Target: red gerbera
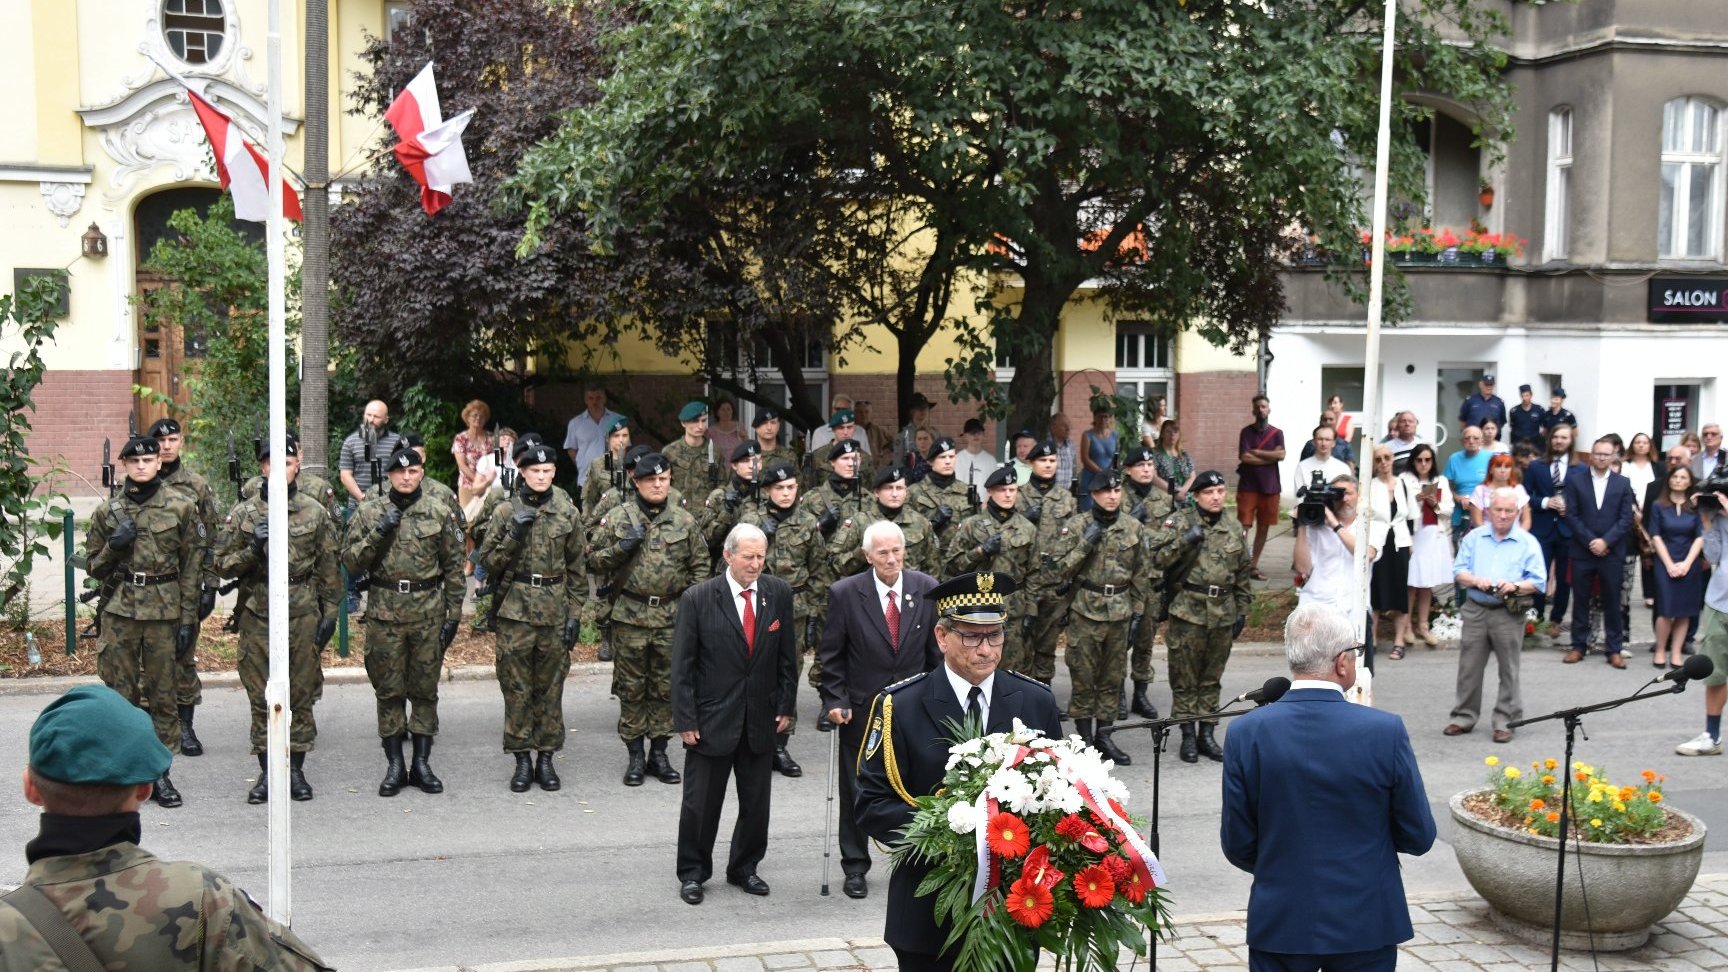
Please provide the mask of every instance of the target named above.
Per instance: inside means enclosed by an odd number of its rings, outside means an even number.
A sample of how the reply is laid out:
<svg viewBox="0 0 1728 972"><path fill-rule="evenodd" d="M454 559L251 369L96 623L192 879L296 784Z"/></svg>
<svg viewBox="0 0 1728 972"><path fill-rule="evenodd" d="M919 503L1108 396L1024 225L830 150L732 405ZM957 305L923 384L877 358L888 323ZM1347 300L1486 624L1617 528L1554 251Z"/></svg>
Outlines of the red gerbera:
<svg viewBox="0 0 1728 972"><path fill-rule="evenodd" d="M1078 872L1072 880L1076 895L1082 905L1091 908L1102 908L1108 905L1115 896L1115 885L1109 871L1101 865L1091 865Z"/></svg>
<svg viewBox="0 0 1728 972"><path fill-rule="evenodd" d="M1121 893L1130 903L1138 905L1143 902L1147 894L1148 888L1141 878L1139 872L1131 868L1128 875L1120 884Z"/></svg>
<svg viewBox="0 0 1728 972"><path fill-rule="evenodd" d="M1040 845L1032 850L1027 856L1022 866L1022 879L1027 880L1047 890L1052 890L1065 875L1052 864L1050 850L1047 845Z"/></svg>
<svg viewBox="0 0 1728 972"><path fill-rule="evenodd" d="M1030 832L1024 821L1011 812L999 812L991 818L987 835L987 843L992 852L1006 859L1016 859L1026 854L1030 848Z"/></svg>
<svg viewBox="0 0 1728 972"><path fill-rule="evenodd" d="M1055 907L1051 891L1023 877L1012 884L1006 897L1005 908L1013 920L1027 928L1037 928L1050 917Z"/></svg>
<svg viewBox="0 0 1728 972"><path fill-rule="evenodd" d="M1100 863L1110 874L1114 882L1120 885L1131 871L1131 867L1125 859L1116 855L1111 855L1103 858Z"/></svg>

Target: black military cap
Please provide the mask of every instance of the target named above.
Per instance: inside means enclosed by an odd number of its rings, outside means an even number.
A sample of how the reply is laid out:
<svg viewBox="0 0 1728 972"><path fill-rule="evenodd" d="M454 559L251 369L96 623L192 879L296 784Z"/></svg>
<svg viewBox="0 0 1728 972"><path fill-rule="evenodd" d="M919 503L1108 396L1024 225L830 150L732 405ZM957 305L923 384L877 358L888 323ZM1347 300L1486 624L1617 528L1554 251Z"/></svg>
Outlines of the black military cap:
<svg viewBox="0 0 1728 972"><path fill-rule="evenodd" d="M547 464L556 465L558 452L546 444L539 444L520 454L516 461L519 469L537 465L543 465Z"/></svg>
<svg viewBox="0 0 1728 972"><path fill-rule="evenodd" d="M1150 447L1141 445L1127 451L1124 458L1124 468L1130 467L1143 463L1154 461L1154 450Z"/></svg>
<svg viewBox="0 0 1728 972"><path fill-rule="evenodd" d="M299 456L299 444L297 436L294 432L288 430L285 434L284 445L284 453L288 456ZM262 462L269 457L269 443L266 437L255 441L255 460Z"/></svg>
<svg viewBox="0 0 1728 972"><path fill-rule="evenodd" d="M1091 492L1097 492L1120 488L1122 484L1122 477L1120 473L1112 468L1097 475L1091 483L1089 488Z"/></svg>
<svg viewBox="0 0 1728 972"><path fill-rule="evenodd" d="M946 452L955 451L957 447L955 442L946 436L937 438L926 454L926 458L933 461L937 457Z"/></svg>
<svg viewBox="0 0 1728 972"><path fill-rule="evenodd" d="M639 444L632 447L624 453L623 468L627 471L633 470L641 458L655 453L654 448L645 444Z"/></svg>
<svg viewBox="0 0 1728 972"><path fill-rule="evenodd" d="M517 441L517 446L518 450L527 446L541 444L545 442L544 438L537 432L529 431L520 436Z"/></svg>
<svg viewBox="0 0 1728 972"><path fill-rule="evenodd" d="M385 465L386 472L414 467L423 467L424 461L420 455L410 446L404 444L396 449L391 455Z"/></svg>
<svg viewBox="0 0 1728 972"><path fill-rule="evenodd" d="M671 468L669 461L662 454L652 451L638 458L632 472L633 479L639 480L670 472Z"/></svg>
<svg viewBox="0 0 1728 972"><path fill-rule="evenodd" d="M1227 485L1224 475L1216 470L1205 470L1197 476L1192 487L1192 492L1197 493L1202 490L1209 488Z"/></svg>
<svg viewBox="0 0 1728 972"><path fill-rule="evenodd" d="M836 440L829 456L830 461L844 455L863 452L862 445L857 439Z"/></svg>
<svg viewBox="0 0 1728 972"><path fill-rule="evenodd" d="M930 400L921 392L915 392L909 404L909 408L913 410L925 409L926 410L932 408L934 403Z"/></svg>
<svg viewBox="0 0 1728 972"><path fill-rule="evenodd" d="M776 420L780 418L780 414L777 410L770 408L763 408L758 410L752 421L752 428L758 428L770 421Z"/></svg>
<svg viewBox="0 0 1728 972"><path fill-rule="evenodd" d="M1045 439L1034 445L1027 457L1027 461L1058 455L1058 448L1053 440Z"/></svg>
<svg viewBox="0 0 1728 972"><path fill-rule="evenodd" d="M119 451L118 458L122 460L138 456L160 454L160 446L153 437L134 435L129 438Z"/></svg>
<svg viewBox="0 0 1728 972"><path fill-rule="evenodd" d="M742 462L761 454L761 447L754 441L741 443L733 449L729 457L729 462L734 463Z"/></svg>
<svg viewBox="0 0 1728 972"><path fill-rule="evenodd" d="M404 432L399 436L403 445L410 447L424 448L425 445L423 437L419 434L414 432Z"/></svg>
<svg viewBox="0 0 1728 972"><path fill-rule="evenodd" d="M1553 389L1552 396L1564 399L1567 397L1567 393L1563 387L1557 387Z"/></svg>
<svg viewBox="0 0 1728 972"><path fill-rule="evenodd" d="M1526 393L1533 392L1532 386L1528 384L1521 384L1518 390L1521 394Z"/></svg>
<svg viewBox="0 0 1728 972"><path fill-rule="evenodd" d="M164 417L153 423L146 434L153 439L165 436L182 434L182 427L175 419Z"/></svg>
<svg viewBox="0 0 1728 972"><path fill-rule="evenodd" d="M975 572L960 575L942 583L931 589L926 596L935 602L938 614L942 618L976 624L1000 624L1006 621L1006 596L1018 590L1018 582L1010 574L991 572Z"/></svg>
<svg viewBox="0 0 1728 972"><path fill-rule="evenodd" d="M1010 442L1016 442L1021 438L1034 439L1038 437L1029 429L1023 428L1014 433L1010 438Z"/></svg>
<svg viewBox="0 0 1728 972"><path fill-rule="evenodd" d="M789 463L783 460L776 460L768 465L762 472L761 481L764 486L770 486L784 481L796 479L797 473L794 467Z"/></svg>
<svg viewBox="0 0 1728 972"><path fill-rule="evenodd" d="M969 434L974 432L981 433L984 431L984 424L980 418L973 417L966 420L963 425L963 433Z"/></svg>
<svg viewBox="0 0 1728 972"><path fill-rule="evenodd" d="M986 479L984 485L985 489L992 489L998 487L1017 484L1017 475L1013 464L999 466Z"/></svg>
<svg viewBox="0 0 1728 972"><path fill-rule="evenodd" d="M905 470L898 466L888 466L879 471L874 478L872 489L880 488L896 481L901 481L905 479Z"/></svg>

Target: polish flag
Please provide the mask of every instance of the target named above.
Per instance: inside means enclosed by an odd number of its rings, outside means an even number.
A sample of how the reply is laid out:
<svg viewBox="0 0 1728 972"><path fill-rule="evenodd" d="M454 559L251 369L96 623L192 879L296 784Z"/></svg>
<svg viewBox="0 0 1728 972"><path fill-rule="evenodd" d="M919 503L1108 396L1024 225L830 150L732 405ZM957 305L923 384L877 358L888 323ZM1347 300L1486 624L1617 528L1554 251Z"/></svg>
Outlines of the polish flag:
<svg viewBox="0 0 1728 972"><path fill-rule="evenodd" d="M231 193L237 219L266 223L269 214L268 162L256 147L245 138L237 125L195 91L188 88L188 97L212 146L220 185ZM303 218L299 196L290 185L283 185L283 216L300 222Z"/></svg>
<svg viewBox="0 0 1728 972"><path fill-rule="evenodd" d="M394 100L384 116L400 140L394 148L395 156L421 188L421 203L428 215L434 215L452 201L453 185L473 182L461 137L473 114L472 109L446 122L442 117L440 104L434 80L433 65L429 62Z"/></svg>

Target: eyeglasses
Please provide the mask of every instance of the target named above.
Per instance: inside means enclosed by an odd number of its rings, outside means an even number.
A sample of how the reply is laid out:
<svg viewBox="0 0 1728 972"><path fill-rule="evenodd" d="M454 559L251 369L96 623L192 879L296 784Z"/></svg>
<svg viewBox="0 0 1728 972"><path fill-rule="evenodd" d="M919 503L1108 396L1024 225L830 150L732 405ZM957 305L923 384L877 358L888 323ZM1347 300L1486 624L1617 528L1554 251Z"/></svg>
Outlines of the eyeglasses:
<svg viewBox="0 0 1728 972"><path fill-rule="evenodd" d="M966 648L977 648L987 643L994 647L1002 646L1005 642L1006 633L1005 629L998 629L993 631L976 633L956 632L962 646Z"/></svg>
<svg viewBox="0 0 1728 972"><path fill-rule="evenodd" d="M1334 660L1342 657L1347 654L1354 654L1355 660L1359 662L1363 660L1365 653L1365 645L1357 645L1350 648L1345 649L1334 656Z"/></svg>

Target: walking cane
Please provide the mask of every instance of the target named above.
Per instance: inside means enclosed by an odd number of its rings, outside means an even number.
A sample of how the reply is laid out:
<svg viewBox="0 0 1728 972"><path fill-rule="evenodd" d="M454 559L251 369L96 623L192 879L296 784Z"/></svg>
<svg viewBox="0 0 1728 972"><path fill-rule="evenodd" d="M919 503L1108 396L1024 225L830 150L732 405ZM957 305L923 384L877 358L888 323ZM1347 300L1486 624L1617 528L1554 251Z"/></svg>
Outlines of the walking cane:
<svg viewBox="0 0 1728 972"><path fill-rule="evenodd" d="M827 770L826 820L824 834L823 871L820 896L830 896L830 876L831 844L834 832L834 813L838 744L840 734L838 725L829 735L830 741Z"/></svg>

